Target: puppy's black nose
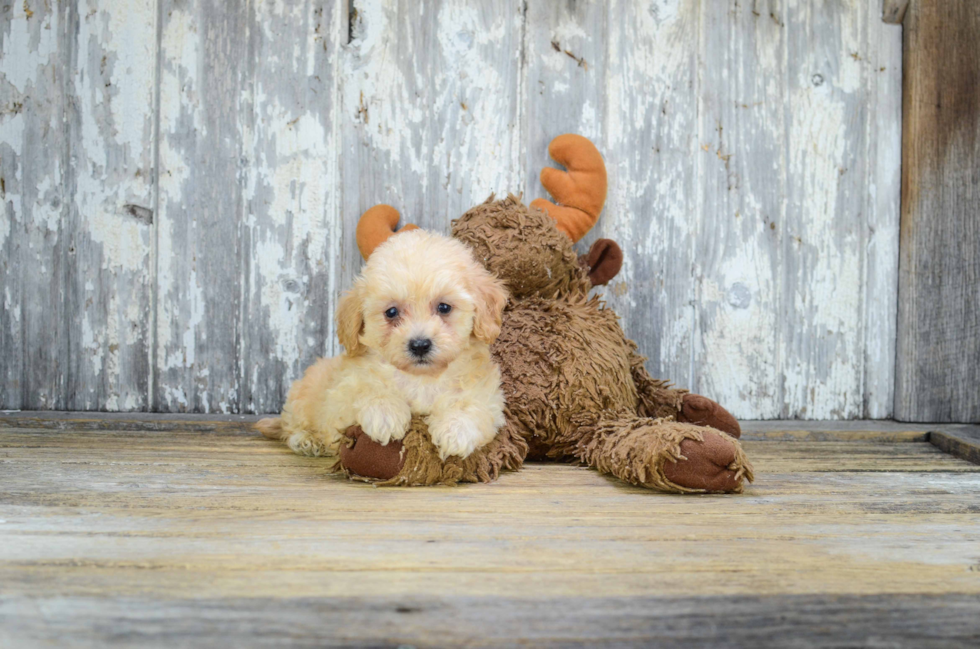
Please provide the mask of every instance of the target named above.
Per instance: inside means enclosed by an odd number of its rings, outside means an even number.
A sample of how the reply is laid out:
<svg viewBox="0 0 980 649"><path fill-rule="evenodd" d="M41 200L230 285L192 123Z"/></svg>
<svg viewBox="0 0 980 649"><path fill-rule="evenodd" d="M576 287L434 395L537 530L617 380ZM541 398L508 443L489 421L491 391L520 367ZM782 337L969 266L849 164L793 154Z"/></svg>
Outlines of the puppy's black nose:
<svg viewBox="0 0 980 649"><path fill-rule="evenodd" d="M408 347L411 354L419 358L425 357L429 352L432 346L431 340L426 338L416 338L409 341Z"/></svg>

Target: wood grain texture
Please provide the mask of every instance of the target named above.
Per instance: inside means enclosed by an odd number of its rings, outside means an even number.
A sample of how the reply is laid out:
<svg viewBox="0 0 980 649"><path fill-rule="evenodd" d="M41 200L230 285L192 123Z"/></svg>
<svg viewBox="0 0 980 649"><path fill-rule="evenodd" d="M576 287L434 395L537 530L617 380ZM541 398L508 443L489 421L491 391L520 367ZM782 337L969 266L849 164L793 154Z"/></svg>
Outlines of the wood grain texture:
<svg viewBox="0 0 980 649"><path fill-rule="evenodd" d="M897 648L974 648L980 638L975 620L980 610L980 600L970 595L914 596L839 596L829 595L713 597L708 598L674 597L575 598L521 599L468 597L457 598L426 594L409 598L296 598L272 601L258 608L253 599L153 601L140 596L112 603L91 596L56 602L63 617L41 624L39 606L49 609L54 602L19 597L0 601L0 618L7 631L0 630L0 637L32 644L55 644L69 635L76 646L172 646L172 637L180 637L182 646L282 646L339 647L361 646L464 647L509 647L527 644L539 647L661 647L669 649L736 646L797 648L881 645Z"/></svg>
<svg viewBox="0 0 980 649"><path fill-rule="evenodd" d="M867 145L868 173L865 214L866 231L863 252L863 324L864 328L863 397L862 417L876 419L893 417L895 390L895 354L898 301L897 289L901 187L901 167L898 163L902 154L902 27L877 22L873 15L869 18L869 61L871 65L868 74L870 106Z"/></svg>
<svg viewBox="0 0 980 649"><path fill-rule="evenodd" d="M888 84L878 93L878 78L897 63L893 39L862 5L831 10L819 1L792 6L763 2L705 16L701 125L704 204L698 256L700 321L698 366L716 369L702 373L695 389L734 406L733 411L783 418L848 418L890 415L890 349L894 343L894 302L876 289L894 285L897 223L896 178L887 172L895 166L894 131L885 131L880 142L874 105L883 102L883 123L896 118L894 102L887 104Z"/></svg>
<svg viewBox="0 0 980 649"><path fill-rule="evenodd" d="M343 243L340 225L339 124L339 72L341 43L346 41L346 22L341 19L342 2L310 0L288 3L254 2L249 17L249 82L244 93L250 116L242 134L248 159L243 236L244 251L241 362L241 412L274 412L282 408L290 383L319 357L333 352L334 344L334 308L339 270L338 260Z"/></svg>
<svg viewBox="0 0 980 649"><path fill-rule="evenodd" d="M779 283L794 276L784 267L781 248L789 189L791 125L787 124L788 83L785 12L781 3L760 2L737 6L730 11L706 11L701 22L698 145L694 160L698 167L699 217L695 243L697 293L692 297L696 308L695 350L694 365L698 370L690 389L710 395L735 413L757 412L760 418L777 418L788 405L781 382L789 366L781 360L780 325L784 317Z"/></svg>
<svg viewBox="0 0 980 649"><path fill-rule="evenodd" d="M80 410L147 410L149 403L150 347L153 293L152 246L155 189L154 164L157 10L156 1L140 0L121 5L111 0L98 0L70 9L68 30L71 61L67 121L71 166L66 189L70 196L67 223L70 242L65 293L69 318L68 408Z"/></svg>
<svg viewBox="0 0 980 649"><path fill-rule="evenodd" d="M297 456L252 432L227 426L229 418L218 419L210 429L161 428L151 431L67 428L61 416L56 426L0 427L0 642L15 647L70 638L77 645L202 645L215 642L242 644L445 645L448 637L476 646L531 644L640 646L656 635L689 646L762 646L791 636L798 646L865 645L872 637L891 646L967 646L980 632L980 573L978 569L980 466L958 460L921 441L746 441L760 478L743 495L692 497L657 494L569 465L532 464L493 483L452 488L379 489L324 473L324 461Z"/></svg>
<svg viewBox="0 0 980 649"><path fill-rule="evenodd" d="M924 0L912 2L905 19L904 88L901 243L895 416L902 420L980 422L980 263L980 99L980 7L976 3Z"/></svg>
<svg viewBox="0 0 980 649"><path fill-rule="evenodd" d="M597 238L609 237L625 245L632 262L606 291L610 304L616 309L628 334L640 343L640 352L650 358L647 367L656 376L668 377L681 385L692 385L704 369L694 364L693 329L696 324L695 288L692 270L695 256L694 239L699 211L697 185L698 56L696 44L699 7L697 2L649 4L626 2L607 6L607 70L592 72L601 80L603 151L611 169L610 196L598 226L583 242L583 249Z"/></svg>
<svg viewBox="0 0 980 649"><path fill-rule="evenodd" d="M71 314L65 287L72 247L70 229L67 223L70 197L67 184L70 171L69 135L64 124L68 108L68 80L71 43L69 5L10 2L0 7L0 186L3 215L0 225L0 283L3 291L0 315L0 402L6 408L63 409L67 407L68 366L71 353L68 331Z"/></svg>
<svg viewBox="0 0 980 649"><path fill-rule="evenodd" d="M938 448L954 456L975 464L980 464L980 426L956 426L943 430L930 432L929 441Z"/></svg>
<svg viewBox="0 0 980 649"><path fill-rule="evenodd" d="M867 77L877 72L869 58L869 14L860 3L854 12L833 12L822 2L808 4L780 17L786 29L788 164L790 173L785 214L781 223L774 221L782 257L780 289L779 351L782 373L781 418L855 418L863 415L862 382L863 349L862 258L867 239L866 212L867 207L869 97ZM875 15L874 26L882 25Z"/></svg>
<svg viewBox="0 0 980 649"><path fill-rule="evenodd" d="M40 428L52 431L93 431L122 430L126 431L247 432L261 416L255 415L236 415L149 413L63 412L0 412L0 429L31 429ZM910 424L891 421L833 421L741 420L742 439L754 441L886 442L893 443L930 441L934 435L959 435L963 427L953 424Z"/></svg>
<svg viewBox="0 0 980 649"><path fill-rule="evenodd" d="M243 229L248 169L243 134L253 118L245 94L249 84L249 15L237 4L206 0L187 3L161 0L159 164L158 210L156 222L156 287L153 409L162 411L237 412L241 407L241 356L245 255Z"/></svg>

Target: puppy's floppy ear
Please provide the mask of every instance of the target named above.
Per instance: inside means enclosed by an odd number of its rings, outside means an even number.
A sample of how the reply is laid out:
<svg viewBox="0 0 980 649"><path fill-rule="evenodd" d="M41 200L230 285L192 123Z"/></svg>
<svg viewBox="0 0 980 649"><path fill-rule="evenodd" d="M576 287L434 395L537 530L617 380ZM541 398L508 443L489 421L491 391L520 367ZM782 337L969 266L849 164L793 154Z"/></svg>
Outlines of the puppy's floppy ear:
<svg viewBox="0 0 980 649"><path fill-rule="evenodd" d="M492 344L500 333L503 311L509 296L502 282L482 267L474 262L474 270L470 274L470 289L474 295L475 312L473 328L473 334L480 340L488 344Z"/></svg>
<svg viewBox="0 0 980 649"><path fill-rule="evenodd" d="M344 347L348 356L356 356L366 352L366 347L358 340L364 327L362 289L355 283L354 287L344 294L339 303L336 317L337 325L337 333L339 341Z"/></svg>

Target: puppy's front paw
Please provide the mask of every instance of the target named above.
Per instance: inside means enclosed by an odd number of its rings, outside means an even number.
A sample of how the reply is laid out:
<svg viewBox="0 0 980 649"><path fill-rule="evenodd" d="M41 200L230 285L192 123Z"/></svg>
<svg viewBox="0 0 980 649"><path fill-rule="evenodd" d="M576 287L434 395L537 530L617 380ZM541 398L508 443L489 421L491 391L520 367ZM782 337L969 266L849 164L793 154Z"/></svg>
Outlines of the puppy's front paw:
<svg viewBox="0 0 980 649"><path fill-rule="evenodd" d="M430 434L433 443L439 451L440 459L444 460L449 456L458 456L464 459L476 450L490 441L494 435L493 429L486 430L471 418L463 416L441 418L435 421L430 421Z"/></svg>
<svg viewBox="0 0 980 649"><path fill-rule="evenodd" d="M399 440L404 437L411 422L411 412L407 403L396 401L375 401L361 410L358 417L357 422L369 437L380 444L385 445L392 440Z"/></svg>
<svg viewBox="0 0 980 649"><path fill-rule="evenodd" d="M333 455L337 455L337 440L331 441L318 434L304 431L291 434L286 441L289 448L296 454L306 456L317 457Z"/></svg>

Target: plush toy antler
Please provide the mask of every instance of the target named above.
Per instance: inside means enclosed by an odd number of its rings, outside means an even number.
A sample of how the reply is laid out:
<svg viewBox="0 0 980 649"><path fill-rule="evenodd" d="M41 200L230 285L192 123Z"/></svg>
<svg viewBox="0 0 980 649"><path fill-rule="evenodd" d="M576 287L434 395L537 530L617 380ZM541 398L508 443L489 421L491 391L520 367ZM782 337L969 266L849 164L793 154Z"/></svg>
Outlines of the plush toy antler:
<svg viewBox="0 0 980 649"><path fill-rule="evenodd" d="M544 167L540 174L541 182L558 204L542 199L535 199L530 205L548 213L557 223L557 228L577 243L596 223L606 198L607 186L606 170L601 154L587 138L573 134L564 134L553 139L549 146L549 153L555 161L566 167L567 171Z"/></svg>
<svg viewBox="0 0 980 649"><path fill-rule="evenodd" d="M395 229L400 218L400 214L394 207L384 204L379 204L369 209L361 216L356 229L356 241L363 258L367 260L375 249L394 234L398 232L404 232L419 228L413 224L408 224L397 230Z"/></svg>
<svg viewBox="0 0 980 649"><path fill-rule="evenodd" d="M607 187L606 169L601 155L591 141L579 135L567 134L554 138L549 146L549 153L554 160L566 167L567 171L546 167L542 169L540 175L541 182L553 197L558 201L558 205L544 199L536 199L531 202L531 207L537 208L549 215L556 222L557 228L575 242L579 241L597 222L606 197ZM618 244L609 239L599 239L594 242L589 252L581 260L589 269L589 277L593 286L606 284L620 271L623 261L623 254Z"/></svg>

